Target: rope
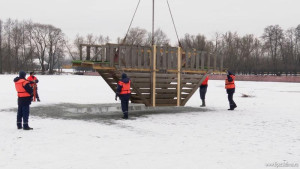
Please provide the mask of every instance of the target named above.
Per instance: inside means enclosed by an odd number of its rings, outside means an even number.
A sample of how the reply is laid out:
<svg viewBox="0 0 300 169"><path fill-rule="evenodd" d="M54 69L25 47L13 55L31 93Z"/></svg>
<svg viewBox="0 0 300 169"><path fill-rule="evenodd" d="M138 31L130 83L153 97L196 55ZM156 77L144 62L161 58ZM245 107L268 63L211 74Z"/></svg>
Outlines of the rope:
<svg viewBox="0 0 300 169"><path fill-rule="evenodd" d="M139 1L136 7L134 14L132 18L129 26L126 34L122 42L123 45L125 42L130 29L134 18L138 8L141 0L139 0Z"/></svg>
<svg viewBox="0 0 300 169"><path fill-rule="evenodd" d="M171 10L168 0L167 1L167 2L169 10L172 20L175 31L177 38L179 46L180 47L182 48L182 46L179 40L178 34L177 31L174 20Z"/></svg>

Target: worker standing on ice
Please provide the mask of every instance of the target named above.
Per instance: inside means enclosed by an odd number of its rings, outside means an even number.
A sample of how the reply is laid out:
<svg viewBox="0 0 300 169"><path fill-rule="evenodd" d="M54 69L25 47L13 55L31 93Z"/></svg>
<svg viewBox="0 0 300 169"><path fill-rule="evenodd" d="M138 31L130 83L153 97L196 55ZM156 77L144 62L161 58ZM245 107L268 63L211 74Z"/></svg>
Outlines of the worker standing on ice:
<svg viewBox="0 0 300 169"><path fill-rule="evenodd" d="M40 81L34 76L35 74L34 72L30 72L30 76L26 79L30 82L30 86L32 87L34 94L34 95L33 101L35 101L35 97L39 103L40 101L39 96L37 90L37 83Z"/></svg>
<svg viewBox="0 0 300 169"><path fill-rule="evenodd" d="M119 97L121 101L121 103L123 114L123 119L128 119L128 111L129 99L131 94L130 87L131 81L127 76L127 74L123 73L122 76L122 78L118 83L116 96L120 96Z"/></svg>
<svg viewBox="0 0 300 169"><path fill-rule="evenodd" d="M17 127L18 129L22 129L22 118L23 120L23 129L26 130L31 130L34 128L29 127L28 122L30 109L29 105L30 105L32 100L33 92L32 88L30 86L29 81L26 80L26 74L24 71L20 71L19 73L19 77L17 77L14 79L15 85L16 90L18 94L18 104L17 123Z"/></svg>
<svg viewBox="0 0 300 169"><path fill-rule="evenodd" d="M207 90L208 85L209 75L207 75L204 81L201 83L199 91L200 93L200 97L202 101L202 103L201 107L205 107L206 105L205 101L205 97Z"/></svg>
<svg viewBox="0 0 300 169"><path fill-rule="evenodd" d="M232 72L228 71L227 72L227 77L225 81L225 87L228 95L228 99L230 107L228 110L234 110L237 106L233 99L233 95L235 92L235 76Z"/></svg>

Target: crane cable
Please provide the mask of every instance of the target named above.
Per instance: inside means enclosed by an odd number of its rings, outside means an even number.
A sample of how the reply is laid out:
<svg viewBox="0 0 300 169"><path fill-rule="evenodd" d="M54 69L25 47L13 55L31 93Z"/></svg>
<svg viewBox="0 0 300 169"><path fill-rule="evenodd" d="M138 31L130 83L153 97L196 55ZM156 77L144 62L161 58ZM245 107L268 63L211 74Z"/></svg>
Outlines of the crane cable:
<svg viewBox="0 0 300 169"><path fill-rule="evenodd" d="M171 10L168 0L167 1L167 2L169 10L172 20L175 31L177 38L179 46L180 47L182 48L182 46L179 40L178 34L177 31L174 20Z"/></svg>
<svg viewBox="0 0 300 169"><path fill-rule="evenodd" d="M122 42L123 45L125 42L130 29L134 18L138 8L141 0L139 0L134 13L129 26L126 34Z"/></svg>

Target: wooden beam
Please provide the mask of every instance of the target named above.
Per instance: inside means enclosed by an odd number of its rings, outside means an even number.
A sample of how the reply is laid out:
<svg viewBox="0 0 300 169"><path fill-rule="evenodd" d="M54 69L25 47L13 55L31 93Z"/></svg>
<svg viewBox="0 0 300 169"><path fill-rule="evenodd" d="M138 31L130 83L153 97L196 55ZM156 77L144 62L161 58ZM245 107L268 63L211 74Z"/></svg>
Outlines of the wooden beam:
<svg viewBox="0 0 300 169"><path fill-rule="evenodd" d="M156 105L156 97L155 99L156 91L156 70L155 72L156 68L156 45L153 45L153 52L152 50L153 57L152 62L153 60L152 65L152 82L151 80L152 86L152 106L155 107Z"/></svg>
<svg viewBox="0 0 300 169"><path fill-rule="evenodd" d="M148 101L148 100L145 99L145 98L138 88L135 86L134 81L131 83L131 85L133 89L136 93L142 100L143 102L146 106L150 106L151 105Z"/></svg>
<svg viewBox="0 0 300 169"><path fill-rule="evenodd" d="M177 106L180 106L181 98L181 49L182 48L178 47L178 53L177 57L178 61L176 62L178 62L177 67Z"/></svg>
<svg viewBox="0 0 300 169"><path fill-rule="evenodd" d="M82 60L82 45L80 45L80 60Z"/></svg>
<svg viewBox="0 0 300 169"><path fill-rule="evenodd" d="M194 88L190 93L184 100L181 104L181 106L184 106L191 97L193 95L200 85L205 79L208 75L208 74L209 73L205 74L202 78L197 84Z"/></svg>

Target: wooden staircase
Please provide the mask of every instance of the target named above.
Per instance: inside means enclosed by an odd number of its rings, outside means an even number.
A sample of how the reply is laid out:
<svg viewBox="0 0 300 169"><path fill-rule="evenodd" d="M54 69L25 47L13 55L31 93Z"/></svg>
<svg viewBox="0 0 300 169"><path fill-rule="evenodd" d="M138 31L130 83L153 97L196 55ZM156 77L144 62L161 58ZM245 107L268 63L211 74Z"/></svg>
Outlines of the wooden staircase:
<svg viewBox="0 0 300 169"><path fill-rule="evenodd" d="M131 80L131 85L132 89L131 100L132 103L142 103L148 106L184 106L198 88L207 75L207 71L214 71L210 67L210 58L206 60L209 55L205 55L206 53L193 50L180 51L180 48L164 47L149 47L137 46L115 45L110 44L104 45L91 45L81 44L81 60L72 62L74 67L90 67L96 70L115 93L117 85L122 73L126 73ZM82 51L83 47L86 47L86 56L84 56ZM94 51L90 50L95 47ZM218 71L222 70L221 66ZM90 56L94 53L93 57Z"/></svg>

